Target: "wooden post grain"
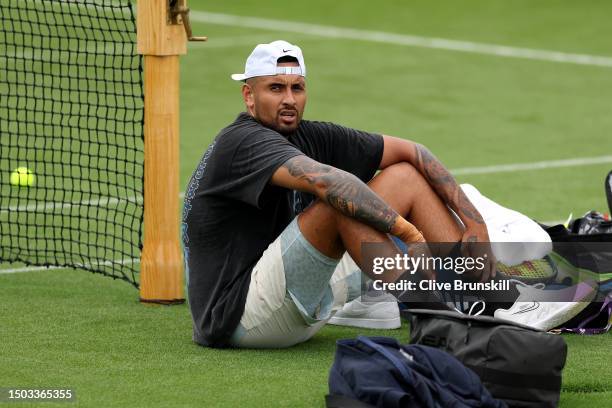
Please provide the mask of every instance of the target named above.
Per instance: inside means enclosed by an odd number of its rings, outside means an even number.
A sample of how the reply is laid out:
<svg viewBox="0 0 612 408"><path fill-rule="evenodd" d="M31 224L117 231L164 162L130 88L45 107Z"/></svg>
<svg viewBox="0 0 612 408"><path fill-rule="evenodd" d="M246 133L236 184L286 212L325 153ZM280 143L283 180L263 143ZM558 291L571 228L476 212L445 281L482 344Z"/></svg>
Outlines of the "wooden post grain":
<svg viewBox="0 0 612 408"><path fill-rule="evenodd" d="M141 258L140 299L143 302L168 304L184 302L183 263L179 240L179 190L178 186L179 150L179 55L186 53L186 37L182 25L168 25L168 0L142 0L137 2L138 12L137 20L138 42L138 52L144 55L144 98L145 102L144 129L145 151L144 188L144 237Z"/></svg>

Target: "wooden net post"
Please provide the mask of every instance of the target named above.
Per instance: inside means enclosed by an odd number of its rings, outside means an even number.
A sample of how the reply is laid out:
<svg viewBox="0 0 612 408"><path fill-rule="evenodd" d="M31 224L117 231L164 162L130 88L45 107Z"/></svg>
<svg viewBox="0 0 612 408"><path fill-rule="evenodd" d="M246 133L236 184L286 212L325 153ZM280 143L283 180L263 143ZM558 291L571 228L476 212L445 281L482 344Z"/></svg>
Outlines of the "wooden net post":
<svg viewBox="0 0 612 408"><path fill-rule="evenodd" d="M179 55L185 54L187 38L183 26L172 23L169 11L169 0L139 0L137 4L137 34L138 52L144 56L144 136L145 144L144 193L144 237L141 260L140 301L145 302L168 304L184 302L183 263L179 240L179 189L178 185L179 153Z"/></svg>

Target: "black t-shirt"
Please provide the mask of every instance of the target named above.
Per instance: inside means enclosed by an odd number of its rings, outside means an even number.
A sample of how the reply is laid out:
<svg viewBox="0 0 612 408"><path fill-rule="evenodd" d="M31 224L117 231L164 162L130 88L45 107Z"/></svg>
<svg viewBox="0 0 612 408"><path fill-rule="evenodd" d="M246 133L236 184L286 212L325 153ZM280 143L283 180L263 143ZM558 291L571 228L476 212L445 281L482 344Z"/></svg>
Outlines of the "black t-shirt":
<svg viewBox="0 0 612 408"><path fill-rule="evenodd" d="M188 274L188 295L193 320L194 340L204 346L225 347L243 314L252 269L270 243L276 239L293 218L313 200L313 195L290 190L269 184L272 174L289 159L298 155L306 155L317 161L350 172L366 183L373 177L381 161L383 149L382 136L323 122L302 121L294 134L286 137L262 125L246 113L241 113L234 122L220 132L204 154L190 181L186 192L183 219L183 237Z"/></svg>

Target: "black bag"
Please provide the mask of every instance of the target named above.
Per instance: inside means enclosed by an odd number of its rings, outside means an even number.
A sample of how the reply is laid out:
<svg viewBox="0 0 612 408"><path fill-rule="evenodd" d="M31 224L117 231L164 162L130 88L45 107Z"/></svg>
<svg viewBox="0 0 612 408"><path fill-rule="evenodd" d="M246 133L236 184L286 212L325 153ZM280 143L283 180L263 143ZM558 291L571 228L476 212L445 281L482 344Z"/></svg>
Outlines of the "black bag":
<svg viewBox="0 0 612 408"><path fill-rule="evenodd" d="M506 404L493 398L474 373L465 367L450 354L437 349L420 345L400 345L395 338L359 336L355 339L338 340L335 359L329 375L329 393L326 397L327 408L379 407L384 408L419 408L442 407L469 408L505 408Z"/></svg>
<svg viewBox="0 0 612 408"><path fill-rule="evenodd" d="M573 332L583 334L597 334L607 332L610 328L610 302L609 297L612 292L612 233L606 232L604 228L612 228L612 222L601 222L587 233L580 233L580 225L584 225L583 218L574 220L569 229L561 225L545 227L553 242L553 251L581 273L573 273L570 277L566 276L563 280L568 284L572 285L585 280L592 280L598 283L598 294L588 307L569 321L562 324L559 328L564 332Z"/></svg>
<svg viewBox="0 0 612 408"><path fill-rule="evenodd" d="M559 400L562 378L562 371L566 361L567 347L562 337L544 332L525 326L501 320L488 316L469 316L454 312L413 309L402 312L409 318L411 326L411 342L442 349L457 357L464 365L474 371L494 397L502 400L512 407L556 407Z"/></svg>
<svg viewBox="0 0 612 408"><path fill-rule="evenodd" d="M612 272L612 228L612 221L602 214L596 211L591 211L582 217L571 221L567 228L563 225L548 226L540 224L550 236L553 243L553 250L565 257L575 265L598 272ZM605 191L610 211L612 214L612 170L605 178ZM581 255L585 258L592 258L588 260L581 259ZM578 265L581 261L587 265Z"/></svg>

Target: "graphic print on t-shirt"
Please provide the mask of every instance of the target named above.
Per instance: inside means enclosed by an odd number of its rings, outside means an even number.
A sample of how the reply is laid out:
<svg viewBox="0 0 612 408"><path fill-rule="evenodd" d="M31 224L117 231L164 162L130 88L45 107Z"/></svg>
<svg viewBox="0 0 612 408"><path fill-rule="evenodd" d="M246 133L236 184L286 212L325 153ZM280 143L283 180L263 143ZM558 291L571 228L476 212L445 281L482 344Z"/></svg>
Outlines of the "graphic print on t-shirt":
<svg viewBox="0 0 612 408"><path fill-rule="evenodd" d="M192 202L200 182L203 176L209 159L215 147L216 141L215 139L209 146L202 158L190 180L185 193L182 224L181 227L181 231L184 247L185 279L186 284L188 285L189 273L189 239L187 231L188 227L187 220L190 211L192 207Z"/></svg>

